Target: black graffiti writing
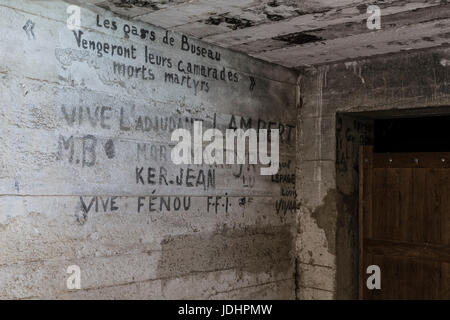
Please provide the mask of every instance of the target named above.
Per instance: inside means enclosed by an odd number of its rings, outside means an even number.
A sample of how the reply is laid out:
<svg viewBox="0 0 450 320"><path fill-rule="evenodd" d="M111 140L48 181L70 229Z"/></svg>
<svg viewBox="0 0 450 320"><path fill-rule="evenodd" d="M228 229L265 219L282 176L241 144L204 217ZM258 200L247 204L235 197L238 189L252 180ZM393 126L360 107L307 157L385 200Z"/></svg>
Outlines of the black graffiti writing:
<svg viewBox="0 0 450 320"><path fill-rule="evenodd" d="M91 51L96 53L98 57L103 57L105 54L112 57L117 56L133 60L137 59L136 50L136 46L132 45L128 47L124 46L101 41L84 39L83 36L84 32L80 30L76 31L73 31L78 48Z"/></svg>
<svg viewBox="0 0 450 320"><path fill-rule="evenodd" d="M272 182L279 183L291 184L295 184L296 180L296 175L294 174L276 174L271 176L273 177L271 178Z"/></svg>
<svg viewBox="0 0 450 320"><path fill-rule="evenodd" d="M149 63L149 64L158 66L163 67L172 68L173 66L172 59L170 58L152 53L148 48L148 46L144 46L144 53L145 63Z"/></svg>
<svg viewBox="0 0 450 320"><path fill-rule="evenodd" d="M156 115L152 116L142 114L132 116L126 109L122 108L120 110L120 117L119 122L121 131L128 131L147 132L151 131L158 132L171 132L179 128L192 129L194 121L200 121L202 120L194 117L182 117L178 118L171 116L160 116Z"/></svg>
<svg viewBox="0 0 450 320"><path fill-rule="evenodd" d="M288 211L292 213L294 213L297 209L297 205L296 200L292 200L280 199L276 201L275 206L277 214L283 213L282 214L286 215Z"/></svg>
<svg viewBox="0 0 450 320"><path fill-rule="evenodd" d="M142 196L137 198L137 212L140 213L145 209L150 213L154 212L173 211L178 211L182 210L187 211L191 208L191 197L187 196L180 197L178 196L156 196L142 197Z"/></svg>
<svg viewBox="0 0 450 320"><path fill-rule="evenodd" d="M149 161L149 160L157 162L167 162L169 157L168 156L168 147L165 145L158 145L146 143L137 143L137 161Z"/></svg>
<svg viewBox="0 0 450 320"><path fill-rule="evenodd" d="M90 167L94 165L96 161L96 153L95 149L97 144L97 140L94 136L90 135L82 136L81 141L81 157L77 157L77 159L74 159L75 153L75 140L73 136L66 138L60 134L59 142L58 159L63 160L65 151L69 151L68 159L69 163L73 163L75 161L76 164L81 163L84 168L85 166ZM77 139L78 142L80 139Z"/></svg>
<svg viewBox="0 0 450 320"><path fill-rule="evenodd" d="M239 166L238 164L238 169L233 171L232 173L234 177L242 180L242 186L245 188L253 188L255 184L257 171L256 170L256 166L252 164L248 165L246 165L240 164Z"/></svg>
<svg viewBox="0 0 450 320"><path fill-rule="evenodd" d="M194 89L194 94L197 95L200 91L209 92L210 88L209 83L205 81L202 81L194 79L189 76L184 75L180 76L178 75L179 74L166 72L164 76L164 79L165 83L174 84L176 84L189 89Z"/></svg>
<svg viewBox="0 0 450 320"><path fill-rule="evenodd" d="M217 215L218 212L220 207L221 209L221 207L226 211L224 212L228 213L228 209L231 205L231 204L228 197L227 197L225 193L225 197L217 196L208 196L207 199L207 210L208 214L212 208Z"/></svg>
<svg viewBox="0 0 450 320"><path fill-rule="evenodd" d="M214 67L197 64L194 64L190 62L185 62L180 60L177 65L177 69L180 73L192 75L197 76L202 76L206 78L217 80L227 81L232 82L239 82L239 77L238 73L228 70L224 67L221 69Z"/></svg>
<svg viewBox="0 0 450 320"><path fill-rule="evenodd" d="M257 130L266 129L270 131L272 129L279 129L280 142L289 143L293 141L295 133L295 126L284 124L279 122L265 121L261 119L255 120L254 121L251 117L247 118L243 117L238 117L234 115L231 115L227 128L230 129L241 129L245 130L251 128L253 128Z"/></svg>
<svg viewBox="0 0 450 320"><path fill-rule="evenodd" d="M109 197L105 197L97 196L91 197L91 199L87 201L81 196L80 197L81 207L83 212L87 214L88 213L93 209L96 213L100 211L107 212L111 212L119 210L119 205L118 207L117 201L118 197L117 196Z"/></svg>
<svg viewBox="0 0 450 320"><path fill-rule="evenodd" d="M182 34L181 43L181 50L192 53L192 54L203 57L208 58L212 60L219 61L221 60L221 55L219 51L213 50L191 43L190 42L187 36L183 35Z"/></svg>
<svg viewBox="0 0 450 320"><path fill-rule="evenodd" d="M116 30L117 30L117 22L112 20L106 19L101 19L100 15L97 15L96 18L96 25L99 27L103 27L107 29Z"/></svg>
<svg viewBox="0 0 450 320"><path fill-rule="evenodd" d="M99 142L95 136L91 135L85 135L81 137L73 137L75 136L66 137L60 134L58 142L58 150L57 159L61 161L65 159L70 163L81 164L82 167L91 167L95 165L97 161L97 157ZM117 156L113 139L109 139L100 144L103 146L102 150L110 160Z"/></svg>
<svg viewBox="0 0 450 320"><path fill-rule="evenodd" d="M122 63L113 62L113 73L116 75L130 79L133 78L145 80L155 80L155 75L152 70L153 69L148 68L144 65L143 65L139 67L133 65L129 65Z"/></svg>
<svg viewBox="0 0 450 320"><path fill-rule="evenodd" d="M295 189L293 189L281 188L281 195L284 197L294 197L294 199L297 195L297 193Z"/></svg>
<svg viewBox="0 0 450 320"><path fill-rule="evenodd" d="M112 117L112 111L111 107L101 106L93 108L89 107L73 107L69 109L63 106L61 108L64 118L69 126L73 126L75 123L80 126L87 121L94 129L98 125L104 129L110 129L111 125L110 121Z"/></svg>
<svg viewBox="0 0 450 320"><path fill-rule="evenodd" d="M160 167L136 167L135 172L136 184L141 185L177 186L194 187L201 187L206 190L215 188L215 169L205 169L180 168L175 176L168 176L168 170L162 166Z"/></svg>
<svg viewBox="0 0 450 320"><path fill-rule="evenodd" d="M139 28L133 25L129 24L124 24L122 28L123 33L125 38L129 39L131 35L137 38L144 39L152 41L156 41L156 34L154 31L143 28ZM101 18L99 14L96 17L96 26L100 28L110 29L114 31L118 30L118 25L116 21L109 19L105 18Z"/></svg>

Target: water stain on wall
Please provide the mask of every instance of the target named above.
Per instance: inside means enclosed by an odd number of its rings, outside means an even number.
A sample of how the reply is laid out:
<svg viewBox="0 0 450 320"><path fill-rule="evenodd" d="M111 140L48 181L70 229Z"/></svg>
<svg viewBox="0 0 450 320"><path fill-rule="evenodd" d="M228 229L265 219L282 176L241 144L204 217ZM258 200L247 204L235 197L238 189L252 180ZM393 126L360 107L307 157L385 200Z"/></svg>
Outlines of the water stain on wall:
<svg viewBox="0 0 450 320"><path fill-rule="evenodd" d="M176 277L194 273L224 270L232 268L241 272L259 273L270 272L277 274L287 274L293 265L292 256L294 241L293 233L289 226L269 226L263 227L249 226L241 229L222 228L212 232L171 236L166 236L161 243L162 251L158 266L158 277Z"/></svg>
<svg viewBox="0 0 450 320"><path fill-rule="evenodd" d="M329 189L321 205L314 209L311 215L316 221L319 228L323 229L325 233L328 244L328 250L333 256L336 252L336 214L336 206L337 194L336 190Z"/></svg>

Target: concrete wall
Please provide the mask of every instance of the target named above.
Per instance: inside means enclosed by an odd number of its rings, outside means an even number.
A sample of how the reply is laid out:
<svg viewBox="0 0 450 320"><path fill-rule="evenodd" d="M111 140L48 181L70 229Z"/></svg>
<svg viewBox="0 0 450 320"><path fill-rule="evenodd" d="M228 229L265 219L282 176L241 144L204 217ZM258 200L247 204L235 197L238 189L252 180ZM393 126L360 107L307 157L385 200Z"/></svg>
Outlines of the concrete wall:
<svg viewBox="0 0 450 320"><path fill-rule="evenodd" d="M371 118L390 115L437 114L445 112L441 107L450 106L450 49L443 47L320 66L303 70L300 82L301 104L299 111L297 187L301 204L299 212L298 246L299 298L307 299L312 298L357 298L358 246L358 205L358 146L363 143L371 143Z"/></svg>
<svg viewBox="0 0 450 320"><path fill-rule="evenodd" d="M204 44L144 23L124 20L98 8L81 8L82 35L66 28L68 3L61 1L20 1L0 0L0 151L0 298L276 298L290 299L295 297L295 237L296 233L295 160L297 73L249 58L243 55ZM281 128L281 168L278 176L260 176L258 166L175 166L170 159L170 134L176 128L190 128L194 119L203 119L204 126L224 129L230 127ZM68 290L66 268L77 264L81 269L81 290ZM193 75L186 72L188 63L204 66L207 75ZM200 56L182 49L191 44L199 47ZM103 47L103 52L91 50L89 40ZM123 57L124 48L130 49L130 57ZM333 255L327 253L324 259L331 260Z"/></svg>

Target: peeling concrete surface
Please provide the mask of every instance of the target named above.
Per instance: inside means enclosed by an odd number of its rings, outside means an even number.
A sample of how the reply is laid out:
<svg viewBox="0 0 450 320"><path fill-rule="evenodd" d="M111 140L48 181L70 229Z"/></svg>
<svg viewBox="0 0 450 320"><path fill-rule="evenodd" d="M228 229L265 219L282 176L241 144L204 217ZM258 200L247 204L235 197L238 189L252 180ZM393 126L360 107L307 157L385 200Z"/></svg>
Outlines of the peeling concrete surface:
<svg viewBox="0 0 450 320"><path fill-rule="evenodd" d="M146 1L112 0L108 1L84 0L128 17L185 33L212 43L246 53L261 59L290 67L298 67L329 63L335 61L403 51L421 47L440 46L448 44L450 5L447 1L435 0L415 0L411 1L397 0L380 1L356 0L335 1L329 0L243 0ZM370 30L365 23L371 14L366 12L369 5L376 5L380 8L382 16L382 30ZM278 41L288 38L292 41Z"/></svg>
<svg viewBox="0 0 450 320"><path fill-rule="evenodd" d="M416 0L412 1L394 0L376 2L364 0L333 1L323 0L292 1L288 0L231 1L217 0L198 0L186 2L180 1L174 2L154 1L150 2L156 10L145 9L139 1L133 6L130 1L126 1L118 7L110 4L115 1L104 1L101 5L107 5L110 9L130 17L186 33L203 40L246 53L265 60L291 67L309 66L341 60L403 51L418 47L427 48L431 41L435 47L448 43L450 8L449 2L438 0ZM365 23L370 15L367 11L369 5L378 5L382 14L382 30L370 30ZM278 41L278 39L292 38L296 35L308 35L309 41ZM309 45L313 36L315 40L313 46ZM355 47L359 43L364 44Z"/></svg>

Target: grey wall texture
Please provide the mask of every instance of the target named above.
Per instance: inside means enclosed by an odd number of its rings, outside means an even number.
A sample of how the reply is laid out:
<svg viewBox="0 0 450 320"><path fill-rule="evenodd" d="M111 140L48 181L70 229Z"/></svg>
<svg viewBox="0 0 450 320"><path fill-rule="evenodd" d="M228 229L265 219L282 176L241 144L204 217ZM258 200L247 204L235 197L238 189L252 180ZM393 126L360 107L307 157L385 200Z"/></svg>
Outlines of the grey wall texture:
<svg viewBox="0 0 450 320"><path fill-rule="evenodd" d="M324 299L357 297L357 217L358 145L371 142L372 119L379 111L388 114L448 114L450 102L450 52L448 48L434 48L312 67L297 72L269 64L144 23L123 19L97 7L81 7L81 30L67 29L67 7L76 1L0 1L0 151L0 298L15 299L39 298L136 299L179 298ZM279 128L281 136L281 168L276 176L261 176L256 165L174 165L170 158L172 131L178 128L190 129L195 120L202 120L204 128ZM81 268L81 290L68 290L66 268L75 264Z"/></svg>
<svg viewBox="0 0 450 320"><path fill-rule="evenodd" d="M117 298L140 299L173 298L260 298L295 299L296 206L295 176L296 172L297 73L143 23L125 20L96 7L81 7L81 30L69 30L66 25L68 1L18 1L0 0L0 104L0 298L15 299L38 298ZM171 132L177 128L191 128L193 120L202 120L204 128L264 128L281 129L281 168L277 176L261 176L256 165L174 165L170 158ZM81 291L66 288L67 266L78 265L81 270Z"/></svg>

